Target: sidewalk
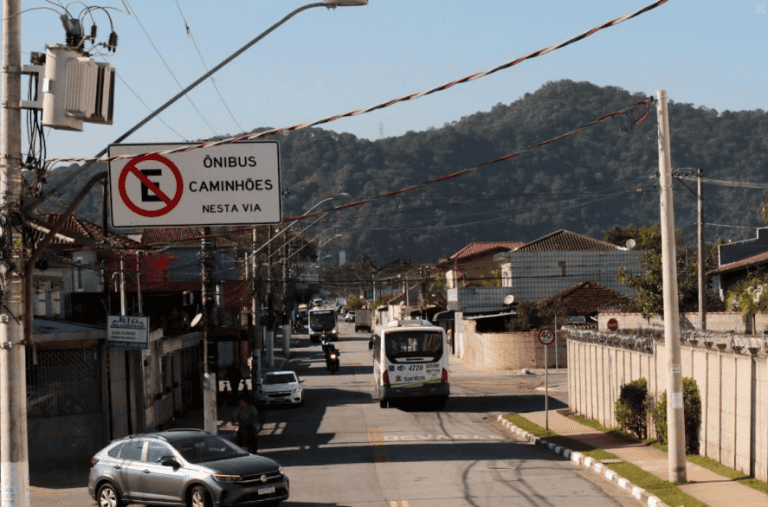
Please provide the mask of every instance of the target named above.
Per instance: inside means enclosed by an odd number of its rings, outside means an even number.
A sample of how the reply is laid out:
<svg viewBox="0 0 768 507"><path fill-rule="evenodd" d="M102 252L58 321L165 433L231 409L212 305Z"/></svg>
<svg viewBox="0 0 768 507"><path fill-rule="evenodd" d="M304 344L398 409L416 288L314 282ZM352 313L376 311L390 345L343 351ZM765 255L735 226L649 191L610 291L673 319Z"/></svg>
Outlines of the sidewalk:
<svg viewBox="0 0 768 507"><path fill-rule="evenodd" d="M665 481L669 481L667 453L641 443L631 443L581 424L551 409L548 418L548 426L551 431L595 448L603 449L616 455L622 460L635 465ZM711 507L763 507L768 506L768 495L697 465L687 462L686 469L688 483L678 487L684 492ZM610 477L612 472L588 458L579 460L574 455L581 454L550 445L552 450L604 476L621 486L618 476ZM546 421L546 411L517 414L544 428ZM473 371L462 360L452 357L451 366L454 371ZM629 487L628 489L639 499L644 496L647 500L649 506L656 505L655 498L647 494L643 495ZM508 423L519 434L531 435ZM499 375L508 375L510 372L498 372ZM542 440L541 444L548 445Z"/></svg>

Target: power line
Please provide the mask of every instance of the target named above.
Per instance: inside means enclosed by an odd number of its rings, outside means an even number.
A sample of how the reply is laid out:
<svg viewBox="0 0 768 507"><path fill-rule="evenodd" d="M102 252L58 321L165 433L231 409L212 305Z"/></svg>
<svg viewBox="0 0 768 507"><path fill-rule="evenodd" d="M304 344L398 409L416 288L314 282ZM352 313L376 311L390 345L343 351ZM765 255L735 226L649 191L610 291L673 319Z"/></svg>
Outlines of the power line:
<svg viewBox="0 0 768 507"><path fill-rule="evenodd" d="M669 0L659 0L633 13L618 17L572 38L560 44L543 48L530 54L488 70L476 73L439 86L430 90L410 94L370 107L332 116L311 122L300 123L287 127L242 135L211 142L202 142L196 145L176 149L153 152L155 154L166 155L178 152L229 144L303 129L335 121L339 119L368 113L380 109L390 107L398 103L417 99L427 95L447 90L455 85L475 80L509 68L526 60L534 58L574 43L602 30L638 16L662 5ZM55 161L83 162L90 161L108 161L120 159L136 158L150 153L130 155L118 155L110 157L94 158L73 158L51 159ZM648 103L648 101L641 101L635 104ZM560 139L556 138L548 142L553 142ZM647 111L642 119L647 116Z"/></svg>
<svg viewBox="0 0 768 507"><path fill-rule="evenodd" d="M191 31L191 29L185 17L178 0L175 0L186 29L187 36L191 39L194 46L198 54L206 72L206 73L210 71L201 52ZM214 77L211 75L210 80L223 105L230 116L242 133L246 129L242 127L233 114L216 84Z"/></svg>
<svg viewBox="0 0 768 507"><path fill-rule="evenodd" d="M179 81L164 58L139 19L137 14L128 1L129 0L124 0L132 12L134 17L137 21L142 30L148 39L150 43L169 72L178 86L182 89L184 88ZM219 135L211 125L189 96L187 95L186 97L192 106L211 131L217 136Z"/></svg>

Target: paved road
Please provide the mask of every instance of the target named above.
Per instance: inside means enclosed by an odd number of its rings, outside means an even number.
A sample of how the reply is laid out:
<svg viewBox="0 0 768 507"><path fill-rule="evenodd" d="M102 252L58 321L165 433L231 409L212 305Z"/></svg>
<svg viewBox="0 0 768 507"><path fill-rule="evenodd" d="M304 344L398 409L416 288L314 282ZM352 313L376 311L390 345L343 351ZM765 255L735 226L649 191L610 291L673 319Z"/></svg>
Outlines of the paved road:
<svg viewBox="0 0 768 507"><path fill-rule="evenodd" d="M353 325L343 323L340 343L342 366L338 375L328 374L320 348L303 340L303 347L293 348L291 365L304 381L304 408L267 410L266 421L259 440L261 452L280 461L291 480L291 497L285 507L326 506L370 507L539 506L599 507L639 505L635 499L598 478L588 476L576 466L527 443L515 442L490 416L500 413L543 410L543 375L477 373L457 364L451 370L452 395L441 412L415 404L381 410L373 393L371 357L367 347L367 335L353 335ZM32 505L63 507L93 505L84 488L84 477L73 472L58 487L33 487ZM550 374L550 409L563 408L566 400L565 373Z"/></svg>

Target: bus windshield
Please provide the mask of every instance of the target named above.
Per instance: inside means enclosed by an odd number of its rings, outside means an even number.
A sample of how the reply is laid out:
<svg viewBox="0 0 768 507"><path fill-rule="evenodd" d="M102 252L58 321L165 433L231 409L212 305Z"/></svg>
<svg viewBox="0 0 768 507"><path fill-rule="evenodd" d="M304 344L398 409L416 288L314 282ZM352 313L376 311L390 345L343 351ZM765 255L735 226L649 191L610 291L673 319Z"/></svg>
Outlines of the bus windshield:
<svg viewBox="0 0 768 507"><path fill-rule="evenodd" d="M312 311L309 315L309 325L312 331L331 331L336 325L336 318L333 310L324 310L322 311Z"/></svg>
<svg viewBox="0 0 768 507"><path fill-rule="evenodd" d="M418 357L430 357L433 362L441 357L443 352L443 346L442 335L440 332L426 331L413 331L401 331L386 333L385 337L386 355L389 360L395 362L397 358Z"/></svg>

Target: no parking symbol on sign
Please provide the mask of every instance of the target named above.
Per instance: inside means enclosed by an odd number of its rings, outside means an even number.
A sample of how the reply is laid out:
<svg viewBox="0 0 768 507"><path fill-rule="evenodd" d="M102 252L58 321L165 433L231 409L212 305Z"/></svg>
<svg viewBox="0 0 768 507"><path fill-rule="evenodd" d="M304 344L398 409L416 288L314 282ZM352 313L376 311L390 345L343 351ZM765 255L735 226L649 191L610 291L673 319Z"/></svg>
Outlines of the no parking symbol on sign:
<svg viewBox="0 0 768 507"><path fill-rule="evenodd" d="M172 211L180 201L184 188L183 179L179 170L173 162L162 156L155 154L151 154L131 159L121 171L118 181L118 187L121 200L133 212L144 217L160 217ZM150 180L149 176L162 176L163 169L149 169L139 170L136 165L146 161L153 161L168 169L175 181L175 190L171 197L161 190L157 181ZM127 189L127 179L132 176L138 178L141 184L140 202L134 202L135 196L129 196ZM148 202L163 202L164 206L155 209L151 208L147 209L143 206Z"/></svg>
<svg viewBox="0 0 768 507"><path fill-rule="evenodd" d="M194 226L246 224L273 224L282 222L278 143L274 141L261 142L246 142L202 148L192 144L142 145L111 145L108 156L127 155L132 156L110 160L110 198L113 227ZM169 153L178 148L182 150Z"/></svg>

